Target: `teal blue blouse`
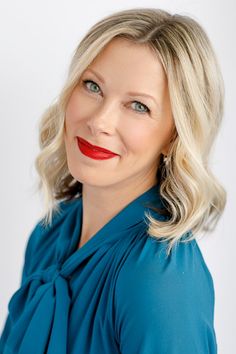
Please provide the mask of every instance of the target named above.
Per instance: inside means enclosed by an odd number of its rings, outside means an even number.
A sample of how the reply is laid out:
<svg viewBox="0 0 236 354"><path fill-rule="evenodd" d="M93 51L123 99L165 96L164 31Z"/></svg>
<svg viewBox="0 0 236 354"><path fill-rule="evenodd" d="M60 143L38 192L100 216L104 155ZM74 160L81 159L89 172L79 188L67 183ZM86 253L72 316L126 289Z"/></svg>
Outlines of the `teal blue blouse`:
<svg viewBox="0 0 236 354"><path fill-rule="evenodd" d="M12 296L8 305L8 313L0 340L0 353L5 354L170 354L217 354L216 338L213 323L214 315L214 291L213 280L204 260L196 240L186 243L178 242L168 258L166 254L167 243L158 241L147 234L147 220L144 213L148 211L155 219L164 220L164 216L150 209L150 202L155 206L162 207L158 184L143 193L125 207L79 249L83 204L82 197L68 201L60 202L61 214L54 214L52 225L44 228L40 220L32 230L26 246L20 287Z"/></svg>

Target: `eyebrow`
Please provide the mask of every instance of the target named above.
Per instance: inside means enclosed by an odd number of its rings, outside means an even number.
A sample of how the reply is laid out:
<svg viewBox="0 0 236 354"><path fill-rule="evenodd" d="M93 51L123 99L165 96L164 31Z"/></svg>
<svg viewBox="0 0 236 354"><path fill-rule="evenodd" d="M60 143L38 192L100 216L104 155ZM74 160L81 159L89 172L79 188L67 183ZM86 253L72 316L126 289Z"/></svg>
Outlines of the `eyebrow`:
<svg viewBox="0 0 236 354"><path fill-rule="evenodd" d="M137 92L131 91L126 93L130 96L141 96L146 97L152 99L155 104L159 107L159 106L157 102L154 97L148 94L139 92ZM94 75L98 77L99 80L104 84L105 84L105 82L104 78L101 76L102 75L92 69L89 68L85 71L91 71Z"/></svg>

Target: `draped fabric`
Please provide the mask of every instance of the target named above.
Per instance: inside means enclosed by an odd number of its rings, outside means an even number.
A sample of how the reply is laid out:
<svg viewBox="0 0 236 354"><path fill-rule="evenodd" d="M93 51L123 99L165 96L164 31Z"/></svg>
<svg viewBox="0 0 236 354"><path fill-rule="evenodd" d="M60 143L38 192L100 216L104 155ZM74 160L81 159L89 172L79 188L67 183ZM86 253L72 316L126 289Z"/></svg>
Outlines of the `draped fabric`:
<svg viewBox="0 0 236 354"><path fill-rule="evenodd" d="M69 201L60 202L61 213L54 215L52 225L44 228L40 220L32 231L27 243L20 287L12 296L8 305L8 314L2 332L0 342L0 353L5 354L134 354L216 354L217 348L214 327L214 289L212 277L195 240L185 243L178 243L168 258L165 254L167 242L160 242L147 235L147 221L144 212L148 212L157 219L164 221L165 217L150 209L150 204L163 208L158 184L146 191L126 206L78 250L82 224L82 214L83 208L82 197Z"/></svg>

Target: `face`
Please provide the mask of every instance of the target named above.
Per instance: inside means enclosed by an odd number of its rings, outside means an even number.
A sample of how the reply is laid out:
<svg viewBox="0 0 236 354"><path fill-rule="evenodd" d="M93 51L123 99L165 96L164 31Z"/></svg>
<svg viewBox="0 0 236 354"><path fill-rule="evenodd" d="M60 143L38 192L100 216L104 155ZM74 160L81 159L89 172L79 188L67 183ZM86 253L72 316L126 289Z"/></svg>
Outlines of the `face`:
<svg viewBox="0 0 236 354"><path fill-rule="evenodd" d="M69 100L65 114L65 132L64 136L68 167L71 174L78 182L92 186L111 188L117 187L121 188L125 184L137 185L139 183L156 181L156 174L161 154L167 153L174 126L174 122L172 117L166 77L162 65L152 51L143 45L137 45L125 39L115 38L108 44L83 73ZM81 137L90 143L116 153L115 157L107 159L95 159L83 154L78 146L77 137Z"/></svg>

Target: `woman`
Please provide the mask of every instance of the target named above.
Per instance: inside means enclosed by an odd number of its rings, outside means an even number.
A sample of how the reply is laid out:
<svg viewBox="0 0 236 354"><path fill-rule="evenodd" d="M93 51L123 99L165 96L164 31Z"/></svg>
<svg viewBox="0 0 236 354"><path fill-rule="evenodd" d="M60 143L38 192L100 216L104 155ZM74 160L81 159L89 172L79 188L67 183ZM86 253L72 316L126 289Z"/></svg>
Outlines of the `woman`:
<svg viewBox="0 0 236 354"><path fill-rule="evenodd" d="M136 8L115 13L103 19L93 26L83 39L76 50L70 66L67 80L58 99L43 115L40 126L41 151L36 160L36 167L40 177L39 187L44 191L46 212L31 232L26 249L21 285L9 302L9 313L0 341L1 353L40 354L46 353L127 354L198 354L217 353L217 344L214 327L214 287L212 278L196 241L197 231L208 230L224 211L226 192L209 170L208 161L210 150L220 125L223 113L224 85L217 59L206 33L196 21L187 16L173 15L163 10Z"/></svg>

